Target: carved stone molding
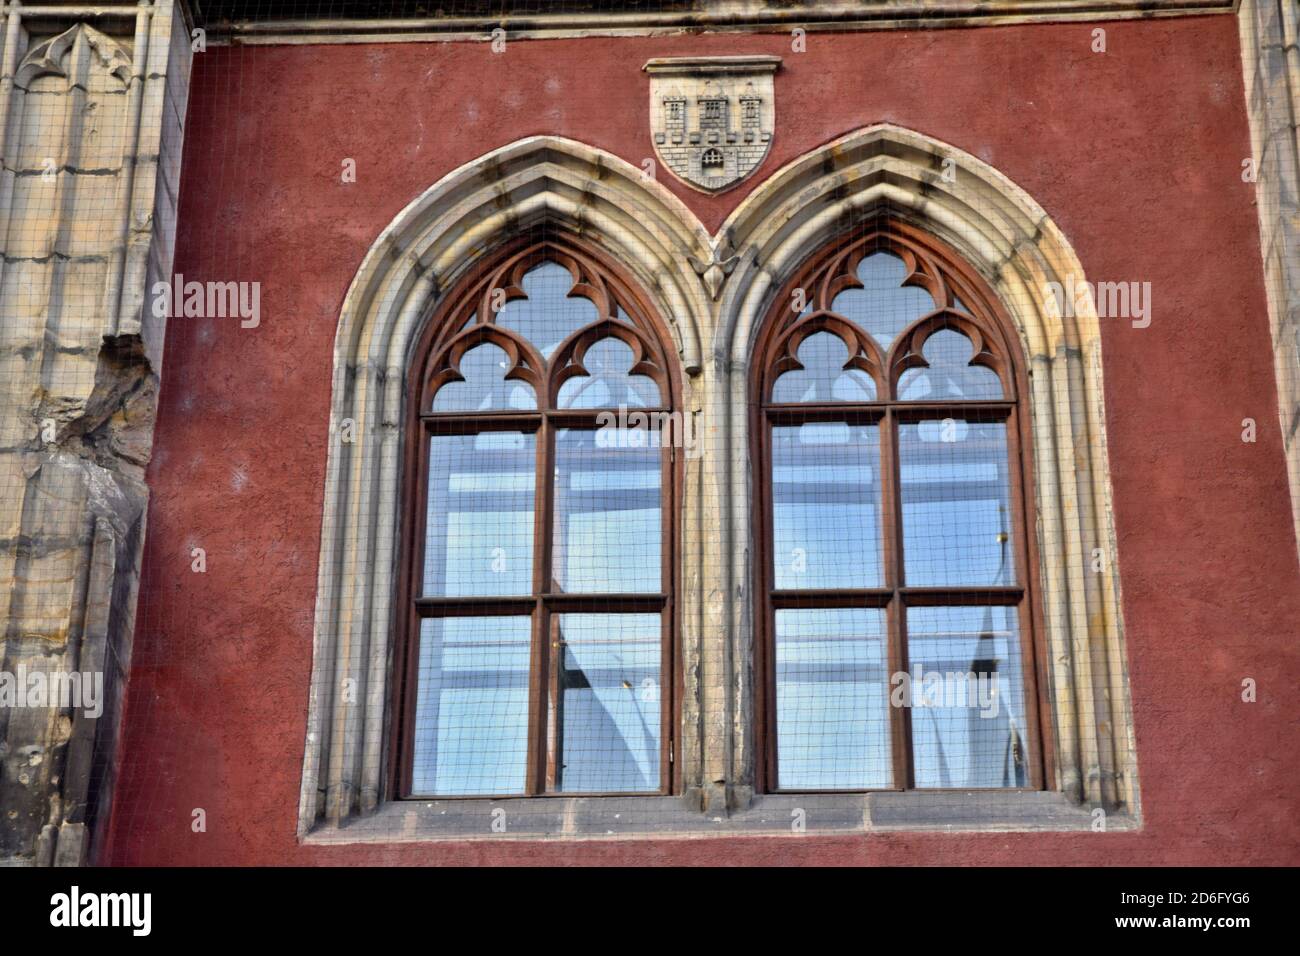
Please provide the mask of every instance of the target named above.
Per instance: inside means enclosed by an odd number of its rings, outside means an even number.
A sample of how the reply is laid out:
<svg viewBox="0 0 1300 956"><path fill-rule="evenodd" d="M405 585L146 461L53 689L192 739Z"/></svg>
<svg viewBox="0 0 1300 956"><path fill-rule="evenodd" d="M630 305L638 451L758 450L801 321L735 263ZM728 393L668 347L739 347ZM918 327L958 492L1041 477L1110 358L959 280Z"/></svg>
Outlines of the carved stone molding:
<svg viewBox="0 0 1300 956"><path fill-rule="evenodd" d="M416 7L385 17L375 17L373 4L335 3L330 17L266 17L266 5L252 1L226 6L223 21L210 23L210 41L243 44L481 41L503 28L509 39L605 36L672 36L684 31L789 33L797 28L812 33L860 30L969 28L977 26L1134 19L1233 13L1234 0L839 0L833 4L814 0L716 0L647 5L652 8L622 9L617 5L553 2L539 6L534 0L496 4L490 11L466 11L464 15L429 15Z"/></svg>
<svg viewBox="0 0 1300 956"><path fill-rule="evenodd" d="M650 114L652 141L657 156L674 175L692 187L707 192L719 192L734 187L756 171L770 151L776 123L773 75L782 61L776 56L653 58L642 68L650 75Z"/></svg>
<svg viewBox="0 0 1300 956"><path fill-rule="evenodd" d="M96 77L116 77L119 89L124 90L130 79L131 58L109 37L85 23L79 23L62 33L32 47L23 58L14 77L15 84L25 90L30 89L31 80L43 75L53 75L66 78L68 90L75 86L88 87Z"/></svg>

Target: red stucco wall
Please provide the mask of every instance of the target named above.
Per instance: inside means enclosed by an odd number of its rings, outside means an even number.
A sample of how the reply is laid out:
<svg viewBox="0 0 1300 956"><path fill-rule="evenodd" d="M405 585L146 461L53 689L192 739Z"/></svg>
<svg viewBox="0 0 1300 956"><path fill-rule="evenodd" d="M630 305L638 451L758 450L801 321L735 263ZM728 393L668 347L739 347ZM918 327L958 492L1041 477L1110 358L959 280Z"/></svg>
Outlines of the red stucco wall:
<svg viewBox="0 0 1300 956"><path fill-rule="evenodd" d="M118 790L103 859L116 863L724 862L729 863L1300 863L1294 810L1300 584L1281 449L1253 190L1239 175L1250 150L1234 18L1216 17L1108 24L1108 53L1091 53L1091 24L809 36L807 54L793 54L785 35L514 41L500 57L480 43L220 48L195 56L175 269L188 277L262 282L262 327L244 331L233 321L172 320L168 333L155 453L148 477L153 490ZM1028 191L1063 228L1091 278L1152 282L1155 320L1147 330L1103 321L1108 430L1145 828L1130 834L923 834L611 843L493 843L301 848L294 836L304 739L334 331L342 298L368 246L401 208L455 166L522 136L550 132L589 142L638 164L650 154L644 61L657 55L779 53L776 142L757 179L831 138L880 120L916 129L980 156ZM757 182L708 199L662 175L712 230ZM190 573L190 548L206 548L207 574ZM1242 678L1258 681L1259 703L1240 703ZM340 184L342 158L357 159L358 182ZM1246 416L1260 422L1257 444L1239 439ZM206 810L207 833L191 832L191 810Z"/></svg>

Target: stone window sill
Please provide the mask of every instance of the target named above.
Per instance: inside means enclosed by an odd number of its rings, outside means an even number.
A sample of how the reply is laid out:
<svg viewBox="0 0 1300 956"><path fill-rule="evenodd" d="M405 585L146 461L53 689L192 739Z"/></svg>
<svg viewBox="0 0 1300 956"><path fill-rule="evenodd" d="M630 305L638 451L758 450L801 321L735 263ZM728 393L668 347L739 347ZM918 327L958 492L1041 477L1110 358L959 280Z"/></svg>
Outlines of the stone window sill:
<svg viewBox="0 0 1300 956"><path fill-rule="evenodd" d="M607 840L868 833L906 830L938 832L1089 831L1095 826L1092 807L1070 803L1061 793L1028 791L934 791L837 794L777 794L756 796L748 808L723 815L701 812L675 796L629 797L548 797L448 800L410 800L387 803L341 827L319 826L302 839L308 845L486 840ZM1105 818L1106 831L1137 829L1141 822L1121 811L1110 811Z"/></svg>

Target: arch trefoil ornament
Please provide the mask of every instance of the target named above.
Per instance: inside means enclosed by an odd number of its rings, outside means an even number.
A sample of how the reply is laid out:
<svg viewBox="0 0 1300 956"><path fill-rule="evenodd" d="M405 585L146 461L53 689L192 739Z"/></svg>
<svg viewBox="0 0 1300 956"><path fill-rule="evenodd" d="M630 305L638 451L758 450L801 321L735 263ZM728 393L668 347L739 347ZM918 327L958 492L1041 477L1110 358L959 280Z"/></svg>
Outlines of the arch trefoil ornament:
<svg viewBox="0 0 1300 956"><path fill-rule="evenodd" d="M405 813L386 785L395 595L406 383L415 343L441 297L507 239L537 227L578 237L622 266L667 325L680 367L682 412L695 415L702 447L684 463L677 576L680 661L679 795L657 798L739 819L777 798L756 792L757 748L754 671L753 507L749 461L751 359L761 323L785 285L828 240L885 218L933 237L965 262L1000 301L1025 362L1035 528L1044 661L1042 727L1054 759L1045 789L1137 819L1138 798L1104 428L1099 327L1094 312L1061 317L1046 302L1047 283L1086 274L1068 243L1044 211L1010 180L969 154L910 131L884 125L861 130L809 153L762 181L711 238L682 203L638 168L599 149L553 137L532 137L498 149L449 174L409 205L375 241L345 299L337 335L306 751L299 814L299 835L325 839L348 820ZM363 835L350 839L392 839L392 824ZM956 165L956 180L942 176L945 159ZM357 440L339 440L349 421Z"/></svg>

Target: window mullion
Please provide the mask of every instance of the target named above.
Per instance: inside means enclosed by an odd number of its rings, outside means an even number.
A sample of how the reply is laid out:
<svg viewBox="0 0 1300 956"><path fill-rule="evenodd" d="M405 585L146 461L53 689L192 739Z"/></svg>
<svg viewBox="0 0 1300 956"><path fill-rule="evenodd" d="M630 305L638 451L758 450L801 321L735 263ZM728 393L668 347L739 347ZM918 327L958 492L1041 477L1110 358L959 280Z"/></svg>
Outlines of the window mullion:
<svg viewBox="0 0 1300 956"><path fill-rule="evenodd" d="M530 656L528 756L526 792L532 796L544 792L547 760L551 748L549 742L550 726L549 715L550 699L547 676L550 653L550 634L549 611L542 596L551 590L552 568L551 544L553 519L554 473L553 432L549 418L543 413L537 443L537 480L535 490L534 553L534 607L532 625L532 651Z"/></svg>
<svg viewBox="0 0 1300 956"><path fill-rule="evenodd" d="M886 411L880 432L882 485L882 529L884 566L887 586L893 593L887 608L888 650L888 671L890 675L907 671L905 627L905 609L902 605L900 590L905 583L902 542L901 479L898 447L897 414L891 405ZM891 694L890 726L894 789L909 789L912 781L909 708L893 707Z"/></svg>

